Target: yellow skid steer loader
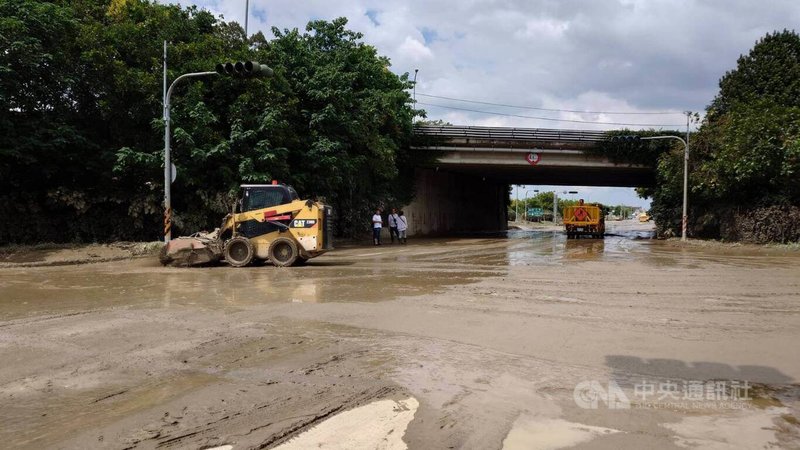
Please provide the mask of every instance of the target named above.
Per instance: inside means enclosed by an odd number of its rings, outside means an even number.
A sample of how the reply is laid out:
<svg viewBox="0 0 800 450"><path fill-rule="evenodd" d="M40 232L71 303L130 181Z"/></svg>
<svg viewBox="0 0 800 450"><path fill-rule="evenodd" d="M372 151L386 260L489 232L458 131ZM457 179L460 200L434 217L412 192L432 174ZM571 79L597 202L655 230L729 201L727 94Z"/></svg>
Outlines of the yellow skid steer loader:
<svg viewBox="0 0 800 450"><path fill-rule="evenodd" d="M257 260L268 260L275 266L289 266L303 263L332 249L332 208L319 202L299 199L297 192L289 186L274 183L269 185L242 185L240 195L232 212L224 218L221 227L210 233L201 232L188 237L180 237L169 242L162 250L160 257L162 265L193 266L217 262L224 258L227 263L235 267L244 267Z"/></svg>

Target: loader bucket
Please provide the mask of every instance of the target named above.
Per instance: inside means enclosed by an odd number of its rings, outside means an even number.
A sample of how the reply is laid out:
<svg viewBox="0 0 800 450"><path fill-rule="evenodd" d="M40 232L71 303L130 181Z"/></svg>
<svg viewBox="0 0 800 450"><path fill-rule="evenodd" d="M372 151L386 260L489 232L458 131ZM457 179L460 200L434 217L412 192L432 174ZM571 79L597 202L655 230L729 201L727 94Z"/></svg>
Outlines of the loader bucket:
<svg viewBox="0 0 800 450"><path fill-rule="evenodd" d="M218 262L222 257L222 253L219 245L215 241L198 237L181 237L168 242L162 249L159 258L161 263L166 266L181 267L199 266Z"/></svg>

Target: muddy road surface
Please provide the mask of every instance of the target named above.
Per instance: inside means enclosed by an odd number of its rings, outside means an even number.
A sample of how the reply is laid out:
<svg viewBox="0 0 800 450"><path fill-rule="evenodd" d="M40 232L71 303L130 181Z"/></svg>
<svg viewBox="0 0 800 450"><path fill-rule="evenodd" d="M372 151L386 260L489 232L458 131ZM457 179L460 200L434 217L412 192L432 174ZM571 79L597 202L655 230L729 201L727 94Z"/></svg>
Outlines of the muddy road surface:
<svg viewBox="0 0 800 450"><path fill-rule="evenodd" d="M614 224L605 240L568 240L559 232L516 230L503 235L450 239L411 240L408 246L344 247L297 268L252 267L162 268L154 256L91 264L0 268L0 440L5 448L413 448L525 449L590 448L800 448L800 253L789 250L650 240L648 228L630 222Z"/></svg>

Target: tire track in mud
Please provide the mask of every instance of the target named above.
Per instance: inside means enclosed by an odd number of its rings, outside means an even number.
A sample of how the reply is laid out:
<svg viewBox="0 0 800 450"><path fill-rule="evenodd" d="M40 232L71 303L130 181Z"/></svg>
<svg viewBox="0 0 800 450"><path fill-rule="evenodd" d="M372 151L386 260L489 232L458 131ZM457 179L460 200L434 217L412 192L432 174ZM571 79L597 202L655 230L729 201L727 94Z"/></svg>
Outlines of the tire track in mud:
<svg viewBox="0 0 800 450"><path fill-rule="evenodd" d="M0 328L6 328L18 326L27 326L43 322L61 319L71 318L77 316L85 316L85 315L98 313L100 311L76 311L78 312L73 312L58 314L23 318L13 319L0 323Z"/></svg>
<svg viewBox="0 0 800 450"><path fill-rule="evenodd" d="M768 344L797 336L797 269L780 261L761 261L746 272L724 262L704 265L715 256L672 251L655 244L612 239L605 243L565 243L524 238L445 241L381 249L378 255L373 248L349 249L315 260L304 268L281 270L265 267L174 270L123 263L104 268L99 274L120 273L101 280L65 276L75 269L32 271L29 280L61 273L59 288L80 289L80 283L146 282L170 295L111 287L104 293L125 307L34 317L0 323L3 337L27 365L5 371L5 383L21 383L23 374L33 375L8 398L10 384L0 387L0 440L11 447L204 448L227 444L249 448L270 448L339 413L377 399L412 395L420 401L419 416L409 425L406 441L414 448L496 448L520 414L593 422L614 421L608 414L590 415L574 406L572 388L582 380L608 380L611 375L633 379L643 373L668 374L650 361L669 361L674 372L691 370L695 360L722 371L720 363L746 357L765 366L786 367L789 376L795 364ZM679 413L645 412L628 422L612 425L632 436L650 437L665 448L673 435L658 424L682 419ZM300 296L294 289L314 286L314 295Z"/></svg>
<svg viewBox="0 0 800 450"><path fill-rule="evenodd" d="M365 333L320 323L309 326L301 322L282 320L254 321L253 314L244 312L225 317L194 317L194 332L184 337L182 346L173 341L164 347L167 351L136 353L121 349L96 355L102 361L77 360L42 378L48 380L94 379L101 374L108 382L91 389L66 390L47 380L48 391L25 389L24 400L0 415L16 416L16 420L4 421L4 442L21 446L40 447L48 443L67 448L85 448L88 442L114 448L128 447L135 448L202 446L231 441L229 435L240 434L239 440L254 448L284 441L333 414L384 397L403 397L402 390L395 383L375 379L369 375L380 369L387 356L359 347ZM140 315L168 324L171 315L160 311L125 311L121 316ZM68 440L62 439L86 428L96 430ZM131 330L104 327L103 332L117 331L132 337ZM46 405L48 414L37 414L37 405ZM117 346L127 340L115 340Z"/></svg>

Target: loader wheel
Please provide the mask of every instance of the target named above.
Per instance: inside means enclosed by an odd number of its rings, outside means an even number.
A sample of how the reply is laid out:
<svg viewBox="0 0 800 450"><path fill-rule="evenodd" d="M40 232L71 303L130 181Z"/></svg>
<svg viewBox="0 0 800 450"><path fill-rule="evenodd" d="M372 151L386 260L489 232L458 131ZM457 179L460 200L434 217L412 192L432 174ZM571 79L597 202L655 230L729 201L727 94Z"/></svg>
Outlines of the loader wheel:
<svg viewBox="0 0 800 450"><path fill-rule="evenodd" d="M299 255L297 245L293 240L286 238L277 238L270 245L268 254L269 258L273 265L280 267L285 267L293 265L298 258Z"/></svg>
<svg viewBox="0 0 800 450"><path fill-rule="evenodd" d="M244 267L250 264L255 256L254 248L249 239L245 237L238 236L231 239L225 244L224 253L224 257L229 264L234 267Z"/></svg>

